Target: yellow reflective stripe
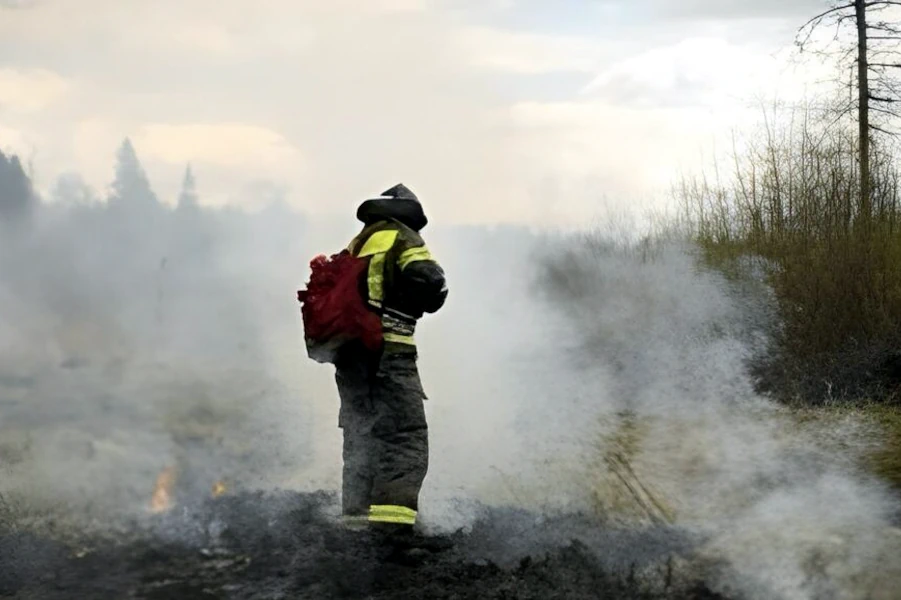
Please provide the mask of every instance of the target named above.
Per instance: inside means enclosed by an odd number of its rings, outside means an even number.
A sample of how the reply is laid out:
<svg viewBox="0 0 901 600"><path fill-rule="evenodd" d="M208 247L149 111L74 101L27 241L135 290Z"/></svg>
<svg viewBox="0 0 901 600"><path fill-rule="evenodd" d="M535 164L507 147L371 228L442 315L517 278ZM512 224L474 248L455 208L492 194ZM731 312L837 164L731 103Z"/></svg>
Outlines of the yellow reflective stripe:
<svg viewBox="0 0 901 600"><path fill-rule="evenodd" d="M374 305L380 307L384 297L384 273L386 253L380 253L372 256L368 269L368 289L369 301Z"/></svg>
<svg viewBox="0 0 901 600"><path fill-rule="evenodd" d="M369 520L368 515L343 515L341 519L343 525L351 527L357 526L358 527L367 525Z"/></svg>
<svg viewBox="0 0 901 600"><path fill-rule="evenodd" d="M415 518L411 518L402 516L371 516L368 522L389 523L407 525L415 525Z"/></svg>
<svg viewBox="0 0 901 600"><path fill-rule="evenodd" d="M431 260L432 256L427 247L422 246L409 249L403 252L398 259L398 264L402 271L407 265L413 262Z"/></svg>
<svg viewBox="0 0 901 600"><path fill-rule="evenodd" d="M351 515L342 515L341 518L342 522L349 523L360 522L364 522L368 521L368 514L353 514Z"/></svg>
<svg viewBox="0 0 901 600"><path fill-rule="evenodd" d="M416 521L417 512L407 507L392 505L371 505L369 511L369 522L375 522L414 525Z"/></svg>
<svg viewBox="0 0 901 600"><path fill-rule="evenodd" d="M386 254L393 246L396 241L398 234L398 230L384 230L373 233L366 241L357 255L359 257L371 257L368 269L368 290L369 302L374 306L380 308L384 299L384 274Z"/></svg>
<svg viewBox="0 0 901 600"><path fill-rule="evenodd" d="M385 253L392 248L398 235L398 230L386 230L373 233L363 246L357 256L364 257Z"/></svg>
<svg viewBox="0 0 901 600"><path fill-rule="evenodd" d="M409 345L415 345L415 342L413 336L396 334L392 333L384 333L383 338L386 342L390 342Z"/></svg>

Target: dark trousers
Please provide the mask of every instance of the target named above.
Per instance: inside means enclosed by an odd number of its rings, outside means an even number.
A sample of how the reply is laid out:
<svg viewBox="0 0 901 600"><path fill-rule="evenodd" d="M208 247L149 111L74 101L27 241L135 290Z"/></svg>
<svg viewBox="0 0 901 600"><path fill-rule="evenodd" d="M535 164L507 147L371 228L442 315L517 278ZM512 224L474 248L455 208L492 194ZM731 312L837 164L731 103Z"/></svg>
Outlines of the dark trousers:
<svg viewBox="0 0 901 600"><path fill-rule="evenodd" d="M428 469L428 433L423 402L425 398L416 363L417 357L414 347L393 347L389 345L384 352L375 354L358 347L347 348L336 363L336 381L341 402L339 424L343 431L343 461L342 502L344 515L366 515L371 505L393 505L418 510L419 493Z"/></svg>

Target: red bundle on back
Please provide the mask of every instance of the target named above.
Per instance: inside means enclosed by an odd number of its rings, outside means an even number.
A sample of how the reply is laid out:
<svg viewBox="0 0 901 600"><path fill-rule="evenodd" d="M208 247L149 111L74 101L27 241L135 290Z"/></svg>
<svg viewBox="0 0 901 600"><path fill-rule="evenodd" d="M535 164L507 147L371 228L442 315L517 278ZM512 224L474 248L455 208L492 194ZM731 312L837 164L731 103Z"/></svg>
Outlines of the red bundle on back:
<svg viewBox="0 0 901 600"><path fill-rule="evenodd" d="M333 363L337 352L347 341L360 340L367 347L373 350L380 348L382 343L381 321L378 315L368 308L360 293L361 278L368 265L368 261L355 257L346 250L330 257L320 255L311 260L311 276L306 289L298 291L298 299L302 304L302 314L305 339L309 357L321 363Z"/></svg>

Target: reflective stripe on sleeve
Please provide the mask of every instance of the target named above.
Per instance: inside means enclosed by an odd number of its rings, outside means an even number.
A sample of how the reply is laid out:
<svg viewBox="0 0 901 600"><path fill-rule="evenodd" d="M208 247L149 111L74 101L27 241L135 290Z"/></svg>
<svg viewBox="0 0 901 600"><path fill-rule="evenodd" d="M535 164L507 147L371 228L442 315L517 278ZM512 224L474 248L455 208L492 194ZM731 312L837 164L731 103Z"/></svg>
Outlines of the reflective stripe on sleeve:
<svg viewBox="0 0 901 600"><path fill-rule="evenodd" d="M432 260L432 256L428 248L424 246L412 248L401 253L398 259L398 264L401 270L405 269L410 263L421 261Z"/></svg>

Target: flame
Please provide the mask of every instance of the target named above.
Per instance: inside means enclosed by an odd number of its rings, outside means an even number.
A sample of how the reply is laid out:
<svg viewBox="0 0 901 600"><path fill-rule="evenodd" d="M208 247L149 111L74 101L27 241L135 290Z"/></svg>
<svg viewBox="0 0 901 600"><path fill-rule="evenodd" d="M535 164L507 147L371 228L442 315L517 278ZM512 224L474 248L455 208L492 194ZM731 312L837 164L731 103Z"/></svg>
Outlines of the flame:
<svg viewBox="0 0 901 600"><path fill-rule="evenodd" d="M175 467L169 466L158 475L151 500L150 508L153 513L160 513L168 510L173 506L171 495L175 480Z"/></svg>
<svg viewBox="0 0 901 600"><path fill-rule="evenodd" d="M227 491L227 487L223 481L217 481L212 488L212 496L215 498L220 496Z"/></svg>

